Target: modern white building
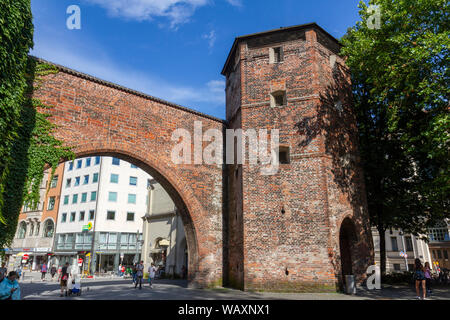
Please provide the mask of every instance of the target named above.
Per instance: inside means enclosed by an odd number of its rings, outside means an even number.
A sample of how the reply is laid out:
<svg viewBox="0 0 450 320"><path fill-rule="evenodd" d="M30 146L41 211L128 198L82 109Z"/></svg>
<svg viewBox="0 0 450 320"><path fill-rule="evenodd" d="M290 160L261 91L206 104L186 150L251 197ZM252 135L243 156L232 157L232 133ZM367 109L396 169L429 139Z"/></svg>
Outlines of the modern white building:
<svg viewBox="0 0 450 320"><path fill-rule="evenodd" d="M145 171L127 162L117 158L96 156L82 158L66 163L62 187L55 241L55 253L59 258L59 265L68 262L72 265L76 265L78 261L82 261L80 270L86 273L103 272L116 272L120 264L130 265L139 259L141 247L140 241L142 236L142 218L147 210L147 186L151 178Z"/></svg>

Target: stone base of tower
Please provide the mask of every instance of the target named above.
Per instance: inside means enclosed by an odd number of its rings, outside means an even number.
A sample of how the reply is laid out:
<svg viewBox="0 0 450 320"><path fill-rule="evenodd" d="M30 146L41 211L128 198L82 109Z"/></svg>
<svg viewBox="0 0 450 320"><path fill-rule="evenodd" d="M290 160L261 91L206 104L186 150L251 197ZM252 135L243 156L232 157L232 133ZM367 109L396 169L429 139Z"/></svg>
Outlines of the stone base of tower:
<svg viewBox="0 0 450 320"><path fill-rule="evenodd" d="M262 280L260 281L254 281L246 283L244 290L247 291L256 291L279 292L284 292L288 293L292 292L301 293L327 293L340 291L337 282L309 282L305 281L267 280Z"/></svg>

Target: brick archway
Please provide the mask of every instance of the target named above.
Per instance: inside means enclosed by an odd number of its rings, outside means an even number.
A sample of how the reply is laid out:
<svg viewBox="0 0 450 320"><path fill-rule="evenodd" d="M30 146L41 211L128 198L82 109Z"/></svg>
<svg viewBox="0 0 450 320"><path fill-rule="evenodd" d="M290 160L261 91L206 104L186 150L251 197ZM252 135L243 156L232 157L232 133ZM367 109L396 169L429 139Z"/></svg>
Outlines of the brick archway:
<svg viewBox="0 0 450 320"><path fill-rule="evenodd" d="M223 121L174 104L121 87L57 65L59 72L45 76L33 95L45 104L53 106L48 112L52 115L49 119L56 125L55 136L72 148L77 158L92 155L114 156L135 164L155 178L166 190L172 198L179 211L184 224L189 253L188 278L191 286L204 287L222 283L223 265L223 233L222 222L223 168L211 165L176 165L171 160L171 151L175 143L170 137L175 129L182 128L194 133L194 121L201 121L205 131L209 129L223 130L224 125Z"/></svg>

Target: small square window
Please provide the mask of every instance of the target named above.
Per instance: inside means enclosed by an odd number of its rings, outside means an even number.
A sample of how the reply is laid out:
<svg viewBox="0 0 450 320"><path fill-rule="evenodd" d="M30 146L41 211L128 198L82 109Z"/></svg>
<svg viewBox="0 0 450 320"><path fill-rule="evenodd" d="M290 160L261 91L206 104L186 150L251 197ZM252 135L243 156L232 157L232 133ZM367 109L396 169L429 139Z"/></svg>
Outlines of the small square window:
<svg viewBox="0 0 450 320"><path fill-rule="evenodd" d="M83 184L85 185L89 183L89 175L85 175L84 177Z"/></svg>
<svg viewBox="0 0 450 320"><path fill-rule="evenodd" d="M110 179L110 183L118 183L119 177L119 175L117 174L111 174Z"/></svg>
<svg viewBox="0 0 450 320"><path fill-rule="evenodd" d="M78 199L78 194L74 194L72 199L72 203L75 204L77 203Z"/></svg>
<svg viewBox="0 0 450 320"><path fill-rule="evenodd" d="M86 161L86 167L90 167L91 165L91 158L87 158Z"/></svg>
<svg viewBox="0 0 450 320"><path fill-rule="evenodd" d="M95 165L99 165L100 163L100 156L96 156L95 159Z"/></svg>
<svg viewBox="0 0 450 320"><path fill-rule="evenodd" d="M74 164L72 160L70 163L69 161L69 164L68 171L72 171L73 170L73 166Z"/></svg>
<svg viewBox="0 0 450 320"><path fill-rule="evenodd" d="M87 193L82 193L81 202L81 203L85 203L87 200Z"/></svg>
<svg viewBox="0 0 450 320"><path fill-rule="evenodd" d="M115 218L115 211L107 211L107 220L114 220Z"/></svg>
<svg viewBox="0 0 450 320"><path fill-rule="evenodd" d="M95 215L95 211L94 210L90 210L89 213L89 220L94 220Z"/></svg>
<svg viewBox="0 0 450 320"><path fill-rule="evenodd" d="M67 218L67 213L63 213L61 219L61 221L62 223L66 222Z"/></svg>
<svg viewBox="0 0 450 320"><path fill-rule="evenodd" d="M71 212L70 218L70 222L74 222L75 221L76 213L76 212Z"/></svg>
<svg viewBox="0 0 450 320"><path fill-rule="evenodd" d="M137 186L137 177L134 177L130 176L130 179L129 184L133 186Z"/></svg>
<svg viewBox="0 0 450 320"><path fill-rule="evenodd" d="M113 202L117 202L117 192L109 192L108 199L108 201Z"/></svg>
<svg viewBox="0 0 450 320"><path fill-rule="evenodd" d="M96 191L92 191L94 192L91 192L91 197L90 201L96 201L96 196L97 192Z"/></svg>
<svg viewBox="0 0 450 320"><path fill-rule="evenodd" d="M80 177L76 177L75 180L74 186L79 186L80 184Z"/></svg>
<svg viewBox="0 0 450 320"><path fill-rule="evenodd" d="M71 178L67 178L69 179L66 179L66 188L72 187L71 186Z"/></svg>
<svg viewBox="0 0 450 320"><path fill-rule="evenodd" d="M65 195L64 198L64 203L63 204L65 205L69 204L69 195Z"/></svg>
<svg viewBox="0 0 450 320"><path fill-rule="evenodd" d="M82 168L82 159L81 159L77 161L77 169L78 169Z"/></svg>
<svg viewBox="0 0 450 320"><path fill-rule="evenodd" d="M136 165L132 164L131 163L131 168L135 169L138 168Z"/></svg>
<svg viewBox="0 0 450 320"><path fill-rule="evenodd" d="M115 165L119 166L120 164L120 159L116 158L112 158L112 164Z"/></svg>
<svg viewBox="0 0 450 320"><path fill-rule="evenodd" d="M85 217L85 211L80 211L80 214L79 221L84 221Z"/></svg>
<svg viewBox="0 0 450 320"><path fill-rule="evenodd" d="M279 163L282 164L289 164L290 162L289 147L281 147L280 145L279 150Z"/></svg>
<svg viewBox="0 0 450 320"><path fill-rule="evenodd" d="M135 213L133 212L127 212L127 221L134 221L134 219Z"/></svg>
<svg viewBox="0 0 450 320"><path fill-rule="evenodd" d="M276 91L278 92L273 92L271 95L271 106L274 107L280 107L286 105L286 92L284 91Z"/></svg>
<svg viewBox="0 0 450 320"><path fill-rule="evenodd" d="M98 173L94 173L93 176L93 180L92 181L93 183L97 183L98 181Z"/></svg>
<svg viewBox="0 0 450 320"><path fill-rule="evenodd" d="M269 52L269 57L270 63L279 63L283 61L283 51L282 47L273 47L275 48L271 48Z"/></svg>
<svg viewBox="0 0 450 320"><path fill-rule="evenodd" d="M128 194L128 203L131 204L136 204L136 194Z"/></svg>

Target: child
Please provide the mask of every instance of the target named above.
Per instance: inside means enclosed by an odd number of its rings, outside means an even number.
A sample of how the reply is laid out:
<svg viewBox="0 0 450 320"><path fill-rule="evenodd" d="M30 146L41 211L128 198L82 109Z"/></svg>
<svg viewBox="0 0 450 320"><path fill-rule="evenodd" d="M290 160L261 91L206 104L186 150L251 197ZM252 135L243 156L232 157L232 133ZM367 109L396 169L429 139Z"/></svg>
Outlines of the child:
<svg viewBox="0 0 450 320"><path fill-rule="evenodd" d="M424 268L424 272L426 284L427 293L430 294L431 294L432 290L431 289L431 271L429 262L425 262Z"/></svg>
<svg viewBox="0 0 450 320"><path fill-rule="evenodd" d="M69 289L69 295L73 294L77 294L79 295L81 290L81 286L80 283L76 282L74 278L72 281L72 287L73 288Z"/></svg>

